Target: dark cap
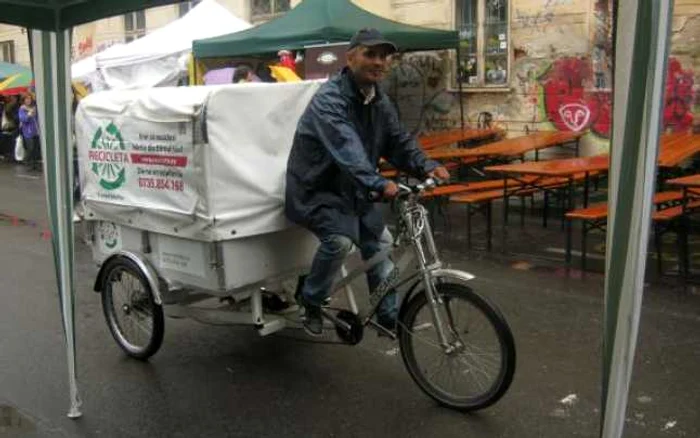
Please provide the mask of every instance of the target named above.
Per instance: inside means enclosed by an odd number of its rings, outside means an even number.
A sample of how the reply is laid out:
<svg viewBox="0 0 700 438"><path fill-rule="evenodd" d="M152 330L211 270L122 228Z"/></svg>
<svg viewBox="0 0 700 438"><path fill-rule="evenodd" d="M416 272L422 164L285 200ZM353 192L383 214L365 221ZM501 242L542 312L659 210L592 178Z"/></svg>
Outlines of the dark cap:
<svg viewBox="0 0 700 438"><path fill-rule="evenodd" d="M398 51L397 46L393 43L384 38L384 37L377 29L371 28L363 28L356 32L350 41L350 44L348 50L351 50L359 46L363 46L370 47L382 45L389 46L391 49L392 53Z"/></svg>

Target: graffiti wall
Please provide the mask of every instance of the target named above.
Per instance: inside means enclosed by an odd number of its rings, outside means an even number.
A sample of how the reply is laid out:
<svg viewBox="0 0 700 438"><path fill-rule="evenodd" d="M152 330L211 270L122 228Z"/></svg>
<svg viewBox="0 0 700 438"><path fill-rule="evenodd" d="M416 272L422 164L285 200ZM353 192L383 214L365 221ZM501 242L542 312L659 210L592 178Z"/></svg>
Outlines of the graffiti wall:
<svg viewBox="0 0 700 438"><path fill-rule="evenodd" d="M495 124L507 130L509 136L517 136L533 131L550 130L590 132L583 138L584 152L596 152L608 149L612 126L613 0L512 0L508 3L510 26L509 42L511 50L508 87L492 89L474 88L462 94L466 120L473 126L481 112L491 112ZM407 54L398 60L386 84L387 91L395 98L404 123L412 130L424 132L456 127L459 123L459 102L451 74L454 59L445 54L427 53ZM700 5L675 7L673 30L664 104L664 128L669 131L700 130L700 43ZM444 0L432 0L437 4ZM418 20L413 24L423 24Z"/></svg>
<svg viewBox="0 0 700 438"><path fill-rule="evenodd" d="M421 133L451 129L460 126L459 113L459 103L456 93L448 87L450 62L446 53L430 52L407 53L395 58L391 71L383 85L384 91L390 95L396 104L402 121L406 128L412 132Z"/></svg>

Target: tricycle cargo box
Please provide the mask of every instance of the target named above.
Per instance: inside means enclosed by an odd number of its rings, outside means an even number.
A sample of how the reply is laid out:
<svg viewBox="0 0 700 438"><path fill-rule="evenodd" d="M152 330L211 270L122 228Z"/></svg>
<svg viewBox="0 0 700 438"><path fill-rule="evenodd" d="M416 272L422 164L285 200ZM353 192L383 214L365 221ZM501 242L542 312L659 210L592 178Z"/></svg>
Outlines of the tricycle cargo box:
<svg viewBox="0 0 700 438"><path fill-rule="evenodd" d="M285 265L298 266L311 260L316 239L308 233L298 230L286 220L283 211L286 164L297 122L311 98L320 86L320 81L281 84L259 83L210 87L184 87L96 93L82 100L75 117L84 215L87 220L110 223L149 234L169 236L174 241L193 241L207 244L227 242L218 251L220 256L230 254L224 262L227 268L239 264L246 282L276 276ZM249 263L238 263L230 255L241 256L241 251L228 248L238 241L252 257L269 257L269 250L290 247L298 251L279 251L284 256L271 263L267 259L252 260L262 268L252 276ZM242 286L229 272L220 287ZM250 251L252 242L272 247ZM212 260L207 256L203 265L208 270ZM145 251L142 245L125 250ZM94 257L100 261L107 255L101 252ZM156 260L161 267L166 261ZM153 251L151 258L159 256Z"/></svg>

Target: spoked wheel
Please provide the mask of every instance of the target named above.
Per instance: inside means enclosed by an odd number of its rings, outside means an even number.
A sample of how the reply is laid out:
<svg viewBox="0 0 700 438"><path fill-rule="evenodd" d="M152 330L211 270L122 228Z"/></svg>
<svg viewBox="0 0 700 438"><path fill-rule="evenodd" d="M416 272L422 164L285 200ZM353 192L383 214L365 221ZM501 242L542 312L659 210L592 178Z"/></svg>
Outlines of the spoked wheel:
<svg viewBox="0 0 700 438"><path fill-rule="evenodd" d="M102 304L105 317L109 328L114 338L122 349L130 356L139 359L144 360L155 354L162 344L164 332L164 319L162 306L155 303L153 291L141 270L130 259L114 259L105 267L104 280L102 288Z"/></svg>
<svg viewBox="0 0 700 438"><path fill-rule="evenodd" d="M438 306L440 319L448 343L447 347L441 345L434 322L432 310L424 292L416 294L409 302L400 319L398 333L402 356L406 367L413 379L424 392L441 404L451 408L466 411L477 410L490 406L501 398L509 388L515 371L516 357L514 340L509 327L498 309L467 287L459 284L438 283L434 286L443 304Z"/></svg>

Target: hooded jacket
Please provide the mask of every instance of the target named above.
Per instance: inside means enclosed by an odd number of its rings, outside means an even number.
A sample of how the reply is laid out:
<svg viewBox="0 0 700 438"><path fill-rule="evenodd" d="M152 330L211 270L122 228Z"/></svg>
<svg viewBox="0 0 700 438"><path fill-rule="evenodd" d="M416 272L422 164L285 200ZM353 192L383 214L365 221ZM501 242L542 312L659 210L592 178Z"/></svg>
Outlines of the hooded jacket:
<svg viewBox="0 0 700 438"><path fill-rule="evenodd" d="M345 68L342 72L325 83L314 96L299 121L287 167L285 213L290 220L310 230L320 237L335 234L344 235L359 243L361 226L378 238L384 227L381 213L377 205L369 201L370 191L382 193L388 181L377 170L379 160L382 156L396 168L420 178L438 166L436 162L428 160L413 136L402 128L392 102L376 87L374 99L368 104L356 84L349 69Z"/></svg>

